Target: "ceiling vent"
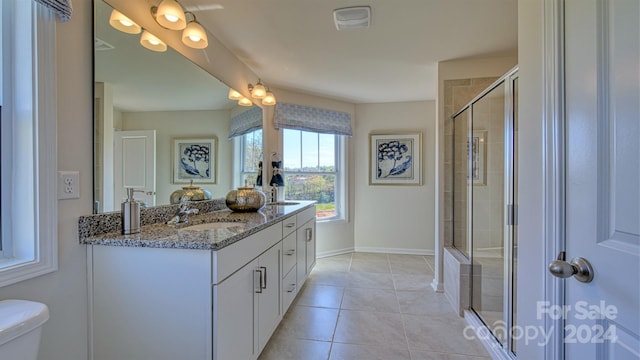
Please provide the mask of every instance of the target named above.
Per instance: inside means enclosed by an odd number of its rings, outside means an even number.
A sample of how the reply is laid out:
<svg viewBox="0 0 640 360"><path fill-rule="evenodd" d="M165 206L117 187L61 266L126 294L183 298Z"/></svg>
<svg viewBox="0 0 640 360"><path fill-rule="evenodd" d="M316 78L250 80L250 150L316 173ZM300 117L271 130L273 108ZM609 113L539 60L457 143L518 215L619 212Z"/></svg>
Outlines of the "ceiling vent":
<svg viewBox="0 0 640 360"><path fill-rule="evenodd" d="M340 31L345 30L349 30L367 28L370 26L371 18L371 8L368 6L360 6L356 7L347 7L333 10L333 15L336 28Z"/></svg>

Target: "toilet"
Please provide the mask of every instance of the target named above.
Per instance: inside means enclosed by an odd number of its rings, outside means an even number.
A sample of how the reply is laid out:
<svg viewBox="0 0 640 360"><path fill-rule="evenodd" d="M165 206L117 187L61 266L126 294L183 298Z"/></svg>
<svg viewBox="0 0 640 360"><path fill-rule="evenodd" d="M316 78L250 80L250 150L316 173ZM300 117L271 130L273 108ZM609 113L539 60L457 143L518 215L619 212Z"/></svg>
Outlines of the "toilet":
<svg viewBox="0 0 640 360"><path fill-rule="evenodd" d="M22 300L4 300L0 302L0 360L37 360L42 325L49 319L49 312L47 306L37 302Z"/></svg>

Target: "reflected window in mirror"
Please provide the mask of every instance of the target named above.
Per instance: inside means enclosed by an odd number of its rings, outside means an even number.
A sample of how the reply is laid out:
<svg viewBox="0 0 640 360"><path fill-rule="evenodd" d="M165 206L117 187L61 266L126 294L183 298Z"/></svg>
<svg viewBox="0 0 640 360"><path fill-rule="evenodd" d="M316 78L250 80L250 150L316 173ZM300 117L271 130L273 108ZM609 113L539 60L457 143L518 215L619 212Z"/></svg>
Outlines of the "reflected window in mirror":
<svg viewBox="0 0 640 360"><path fill-rule="evenodd" d="M239 158L240 160L240 172L239 177L241 185L246 184L260 186L262 185L261 176L262 176L261 172L262 168L261 164L262 158L262 153L263 133L262 129L258 129L238 137L240 154Z"/></svg>

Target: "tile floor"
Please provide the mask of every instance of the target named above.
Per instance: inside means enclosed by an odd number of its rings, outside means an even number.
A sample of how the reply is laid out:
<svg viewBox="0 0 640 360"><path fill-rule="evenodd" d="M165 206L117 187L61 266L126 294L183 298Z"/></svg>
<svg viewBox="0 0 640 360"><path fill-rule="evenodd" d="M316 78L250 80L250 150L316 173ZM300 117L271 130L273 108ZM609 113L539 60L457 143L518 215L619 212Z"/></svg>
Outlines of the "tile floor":
<svg viewBox="0 0 640 360"><path fill-rule="evenodd" d="M491 359L480 342L465 339L462 333L467 324L462 318L458 317L443 295L433 291L430 285L433 278L433 256L424 256L366 253L354 253L318 259L314 269L301 292L291 306L258 360L319 360L434 360Z"/></svg>

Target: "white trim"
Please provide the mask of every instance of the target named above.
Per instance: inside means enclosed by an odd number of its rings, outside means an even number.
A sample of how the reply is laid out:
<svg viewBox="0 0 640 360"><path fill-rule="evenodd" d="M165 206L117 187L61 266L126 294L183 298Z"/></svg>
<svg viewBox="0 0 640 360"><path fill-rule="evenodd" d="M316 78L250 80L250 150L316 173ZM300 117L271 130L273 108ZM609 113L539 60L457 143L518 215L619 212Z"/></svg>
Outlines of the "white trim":
<svg viewBox="0 0 640 360"><path fill-rule="evenodd" d="M33 115L34 119L34 162L33 167L35 183L34 208L35 229L33 229L33 239L36 243L32 260L24 260L14 265L4 267L0 271L0 287L15 283L48 273L56 271L58 267L57 244L57 178L56 174L57 162L56 87L55 18L52 12L40 6L32 5L32 20L34 31L33 37L36 42L33 47L34 51L33 57L35 70L33 83L34 89ZM30 229L20 229L26 232Z"/></svg>
<svg viewBox="0 0 640 360"><path fill-rule="evenodd" d="M356 252L382 253L395 254L418 255L424 255L431 256L435 255L434 250L422 249L415 249L397 248L375 247L362 247L356 246L355 249Z"/></svg>
<svg viewBox="0 0 640 360"><path fill-rule="evenodd" d="M544 103L543 135L544 189L544 230L545 238L543 261L540 268L544 271L548 262L556 258L559 252L565 249L565 160L564 77L564 0L545 0L544 7L544 51L545 71L543 75ZM544 299L552 304L561 306L565 303L564 294L564 280L552 277L551 281L545 281L545 290ZM562 332L554 331L554 337L545 348L545 355L547 359L564 359L564 345ZM544 325L546 333L558 329L564 329L564 324L562 319L555 320L545 317ZM545 279L550 279L546 273Z"/></svg>
<svg viewBox="0 0 640 360"><path fill-rule="evenodd" d="M334 256L339 255L347 254L355 252L355 248L345 248L341 249L321 252L317 252L316 258L321 258Z"/></svg>

